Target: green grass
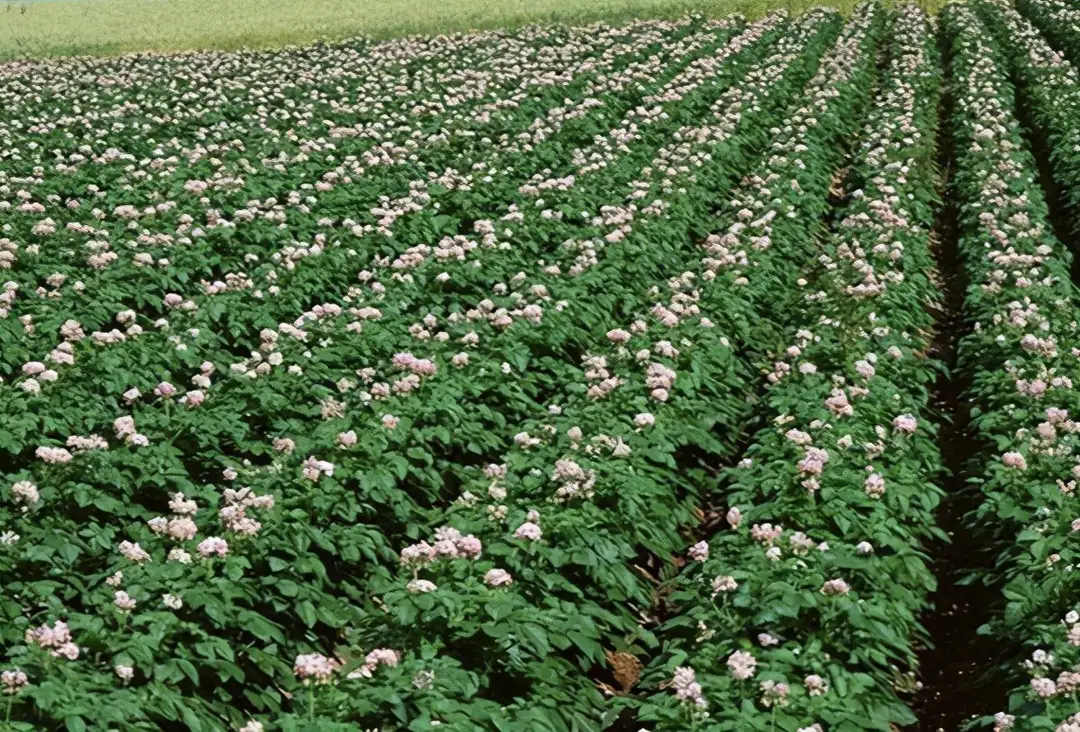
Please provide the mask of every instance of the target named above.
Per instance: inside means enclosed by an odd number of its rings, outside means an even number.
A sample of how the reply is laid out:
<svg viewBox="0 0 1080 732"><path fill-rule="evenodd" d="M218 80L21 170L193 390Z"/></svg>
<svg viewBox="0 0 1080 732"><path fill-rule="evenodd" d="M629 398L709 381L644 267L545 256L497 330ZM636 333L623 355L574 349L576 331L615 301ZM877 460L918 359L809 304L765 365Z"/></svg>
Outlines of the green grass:
<svg viewBox="0 0 1080 732"><path fill-rule="evenodd" d="M13 58L116 53L131 51L160 50L262 48L363 35L378 38L415 34L435 34L483 28L514 27L533 22L583 23L596 20L621 21L633 18L675 17L691 10L717 16L738 12L754 18L778 6L796 13L822 3L846 11L856 3L852 0L825 2L818 0L46 0L40 1L0 0L0 60ZM935 5L939 0L922 0Z"/></svg>

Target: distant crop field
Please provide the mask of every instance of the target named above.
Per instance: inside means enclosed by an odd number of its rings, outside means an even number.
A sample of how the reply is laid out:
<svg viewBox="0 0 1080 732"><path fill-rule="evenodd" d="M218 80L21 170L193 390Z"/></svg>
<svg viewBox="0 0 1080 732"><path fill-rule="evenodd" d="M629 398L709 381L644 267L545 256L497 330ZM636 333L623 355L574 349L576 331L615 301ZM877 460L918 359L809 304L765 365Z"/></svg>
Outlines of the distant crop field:
<svg viewBox="0 0 1080 732"><path fill-rule="evenodd" d="M408 17L315 0L305 29L256 18L190 14L197 4L86 1L3 11L26 19L39 7L67 18L72 50L95 36L75 15L140 9L97 48L256 44L333 32L395 35L448 22L511 22L508 28L377 40L371 36L282 48L21 59L0 64L0 732L362 732L955 732L1080 732L1080 270L1073 252L1080 212L1080 8L1066 0L971 0L939 11L869 2L850 8L522 26L565 5L504 5L500 18L452 0ZM334 26L334 8L357 25Z"/></svg>
<svg viewBox="0 0 1080 732"><path fill-rule="evenodd" d="M815 4L809 0L479 0L37 0L22 2L0 1L0 58L148 50L176 50L194 48L234 49L246 46L263 47L363 35L379 38L409 34L436 34L483 28L508 28L534 22L584 23L599 20L614 22L636 18L673 18L690 11L717 17L737 12L754 18L776 7L799 13ZM846 12L855 4L850 0L841 0L833 6Z"/></svg>

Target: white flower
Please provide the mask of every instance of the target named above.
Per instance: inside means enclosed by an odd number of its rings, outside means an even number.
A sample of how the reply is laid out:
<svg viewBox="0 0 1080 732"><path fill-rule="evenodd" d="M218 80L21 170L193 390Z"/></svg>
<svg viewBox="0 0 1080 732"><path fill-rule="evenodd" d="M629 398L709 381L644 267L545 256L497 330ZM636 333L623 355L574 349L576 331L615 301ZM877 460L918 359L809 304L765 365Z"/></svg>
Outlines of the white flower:
<svg viewBox="0 0 1080 732"><path fill-rule="evenodd" d="M414 579L407 584L406 589L411 593L428 593L436 590L437 586L433 583L427 580L419 579Z"/></svg>

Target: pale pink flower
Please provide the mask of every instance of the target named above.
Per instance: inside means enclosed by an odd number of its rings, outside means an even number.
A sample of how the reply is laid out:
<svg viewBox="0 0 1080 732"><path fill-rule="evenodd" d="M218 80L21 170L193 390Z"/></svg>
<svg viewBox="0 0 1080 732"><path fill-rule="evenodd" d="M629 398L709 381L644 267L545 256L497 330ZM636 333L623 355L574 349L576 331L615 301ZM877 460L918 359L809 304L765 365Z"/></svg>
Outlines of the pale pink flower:
<svg viewBox="0 0 1080 732"><path fill-rule="evenodd" d="M736 507L730 507L726 515L726 520L733 529L737 529L742 521L742 515L740 510Z"/></svg>
<svg viewBox="0 0 1080 732"><path fill-rule="evenodd" d="M58 657L63 657L73 661L78 659L80 654L80 650L78 646L70 641L61 645L55 650L51 652L51 655Z"/></svg>
<svg viewBox="0 0 1080 732"><path fill-rule="evenodd" d="M400 654L392 649L382 648L377 648L368 653L365 659L365 663L371 665L386 665L392 667L396 667L400 661Z"/></svg>
<svg viewBox="0 0 1080 732"><path fill-rule="evenodd" d="M785 706L787 697L789 693L789 688L786 684L770 680L766 680L759 685L762 692L762 704L767 708L775 706Z"/></svg>
<svg viewBox="0 0 1080 732"><path fill-rule="evenodd" d="M866 494L872 498L879 498L885 494L886 488L884 479L880 474L872 473L864 480L864 487Z"/></svg>
<svg viewBox="0 0 1080 732"><path fill-rule="evenodd" d="M136 426L133 417L129 416L121 416L114 421L114 430L118 438L122 439L134 434L137 432Z"/></svg>
<svg viewBox="0 0 1080 732"><path fill-rule="evenodd" d="M492 587L498 587L509 586L512 582L512 578L510 574L504 570L500 569L490 569L485 575L484 580L486 584Z"/></svg>
<svg viewBox="0 0 1080 732"><path fill-rule="evenodd" d="M12 499L17 503L28 505L36 504L40 499L40 495L36 486L32 483L28 481L18 481L12 485L11 490Z"/></svg>
<svg viewBox="0 0 1080 732"><path fill-rule="evenodd" d="M715 577L712 582L712 597L715 598L717 594L733 592L737 589L738 585L735 579L730 576L723 575Z"/></svg>
<svg viewBox="0 0 1080 732"><path fill-rule="evenodd" d="M706 709L708 704L703 695L703 689L696 679L695 673L691 667L677 667L670 684L679 700L685 703L690 704L699 709Z"/></svg>
<svg viewBox="0 0 1080 732"><path fill-rule="evenodd" d="M396 429L399 423L399 419L393 415L387 414L381 417L381 422L384 427L389 430L392 430Z"/></svg>
<svg viewBox="0 0 1080 732"><path fill-rule="evenodd" d="M421 565L435 561L438 557L438 551L424 540L416 544L411 545L403 549L400 554L400 562L402 566L416 566Z"/></svg>
<svg viewBox="0 0 1080 732"><path fill-rule="evenodd" d="M53 649L61 647L65 644L70 643L72 639L67 624L63 621L56 621L52 627L44 625L25 631L24 638L26 643L32 643L44 649Z"/></svg>
<svg viewBox="0 0 1080 732"><path fill-rule="evenodd" d="M151 556L146 551L142 549L138 543L134 543L127 541L123 541L119 546L119 551L127 558L138 563L146 562L151 560Z"/></svg>
<svg viewBox="0 0 1080 732"><path fill-rule="evenodd" d="M171 538L180 541L192 540L197 533L197 527L192 519L185 517L179 517L169 520L168 525L167 532Z"/></svg>
<svg viewBox="0 0 1080 732"><path fill-rule="evenodd" d="M435 591L437 587L435 584L427 580L421 579L414 579L409 582L406 587L407 591L414 594L423 593L427 593Z"/></svg>
<svg viewBox="0 0 1080 732"><path fill-rule="evenodd" d="M709 556L709 544L705 541L700 541L690 547L688 553L692 560L704 562Z"/></svg>
<svg viewBox="0 0 1080 732"><path fill-rule="evenodd" d="M515 537L532 541L536 541L540 540L543 534L539 525L530 521L527 521L517 528L514 535Z"/></svg>
<svg viewBox="0 0 1080 732"><path fill-rule="evenodd" d="M1032 689L1039 697L1046 698L1054 696L1057 692L1057 688L1055 682L1048 678L1033 678L1030 683Z"/></svg>
<svg viewBox="0 0 1080 732"><path fill-rule="evenodd" d="M181 515L194 515L198 509L197 503L193 500L187 499L181 491L170 495L169 508L174 514Z"/></svg>
<svg viewBox="0 0 1080 732"><path fill-rule="evenodd" d="M197 549L200 554L204 557L219 556L226 556L230 550L227 543L224 539L217 537L209 537L198 544Z"/></svg>
<svg viewBox="0 0 1080 732"><path fill-rule="evenodd" d="M27 675L17 667L0 673L0 692L11 697L17 694L29 683Z"/></svg>
<svg viewBox="0 0 1080 732"><path fill-rule="evenodd" d="M819 696L825 694L828 689L828 684L821 676L815 674L805 677L804 684L809 696Z"/></svg>
<svg viewBox="0 0 1080 732"><path fill-rule="evenodd" d="M757 661L749 652L741 651L736 651L728 657L727 664L733 677L739 680L745 680L751 678L755 672Z"/></svg>
<svg viewBox="0 0 1080 732"><path fill-rule="evenodd" d="M909 414L903 414L893 419L893 428L900 432L911 433L916 432L917 426L917 421L915 417Z"/></svg>
<svg viewBox="0 0 1080 732"><path fill-rule="evenodd" d="M767 546L771 546L775 539L779 537L783 531L783 527L779 525L774 526L770 523L765 523L761 524L754 524L751 528L751 535L752 539Z"/></svg>
<svg viewBox="0 0 1080 732"><path fill-rule="evenodd" d="M833 579L824 583L824 584L820 592L825 595L847 595L850 591L850 587L843 579Z"/></svg>
<svg viewBox="0 0 1080 732"><path fill-rule="evenodd" d="M43 446L36 449L35 454L38 458L47 463L54 464L64 464L70 462L73 458L72 454L67 450L63 448L56 448Z"/></svg>
<svg viewBox="0 0 1080 732"><path fill-rule="evenodd" d="M1068 420L1068 411L1063 409L1051 407L1046 410L1047 419L1052 424L1062 424Z"/></svg>
<svg viewBox="0 0 1080 732"><path fill-rule="evenodd" d="M340 665L337 661L332 660L321 654L314 653L298 655L294 663L294 674L306 684L314 683L319 684L326 684L330 682L333 674Z"/></svg>
<svg viewBox="0 0 1080 732"><path fill-rule="evenodd" d="M456 541L456 550L463 556L470 559L476 559L482 554L482 543L478 538L470 534L462 537Z"/></svg>
<svg viewBox="0 0 1080 732"><path fill-rule="evenodd" d="M308 457L302 465L303 476L310 481L317 482L323 474L332 477L334 472L334 465L326 461L319 460L313 457Z"/></svg>
<svg viewBox="0 0 1080 732"><path fill-rule="evenodd" d="M136 601L128 595L126 591L119 590L114 593L114 605L123 612L129 612L136 607Z"/></svg>
<svg viewBox="0 0 1080 732"><path fill-rule="evenodd" d="M843 391L837 390L825 401L825 406L834 414L838 416L853 416L853 408L850 404L846 395Z"/></svg>
<svg viewBox="0 0 1080 732"><path fill-rule="evenodd" d="M1022 454L1018 452L1005 452L1002 457L1003 462L1006 467L1015 468L1022 470L1026 469L1027 465L1026 460Z"/></svg>
<svg viewBox="0 0 1080 732"><path fill-rule="evenodd" d="M167 559L170 561L175 561L184 564L189 564L192 559L190 554L186 551L180 548L173 548L168 554Z"/></svg>
<svg viewBox="0 0 1080 732"><path fill-rule="evenodd" d="M117 665L113 668L116 674L122 681L130 681L134 676L134 671L133 667L126 665Z"/></svg>

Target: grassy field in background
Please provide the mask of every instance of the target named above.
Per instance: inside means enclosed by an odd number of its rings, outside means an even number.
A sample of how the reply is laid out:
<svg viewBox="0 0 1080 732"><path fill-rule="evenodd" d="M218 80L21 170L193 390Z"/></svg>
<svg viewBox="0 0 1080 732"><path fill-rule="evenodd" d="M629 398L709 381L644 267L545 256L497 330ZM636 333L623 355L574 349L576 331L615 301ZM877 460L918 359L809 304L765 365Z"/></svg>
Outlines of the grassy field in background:
<svg viewBox="0 0 1080 732"><path fill-rule="evenodd" d="M845 11L856 3L852 0L825 2L818 0L33 0L0 0L0 59L82 54L106 54L140 50L233 49L244 47L269 47L362 35L380 38L418 33L446 33L477 28L511 27L533 22L581 23L600 19L618 21L633 18L674 17L691 10L719 16L738 11L752 18L779 6L795 12L824 3Z"/></svg>

